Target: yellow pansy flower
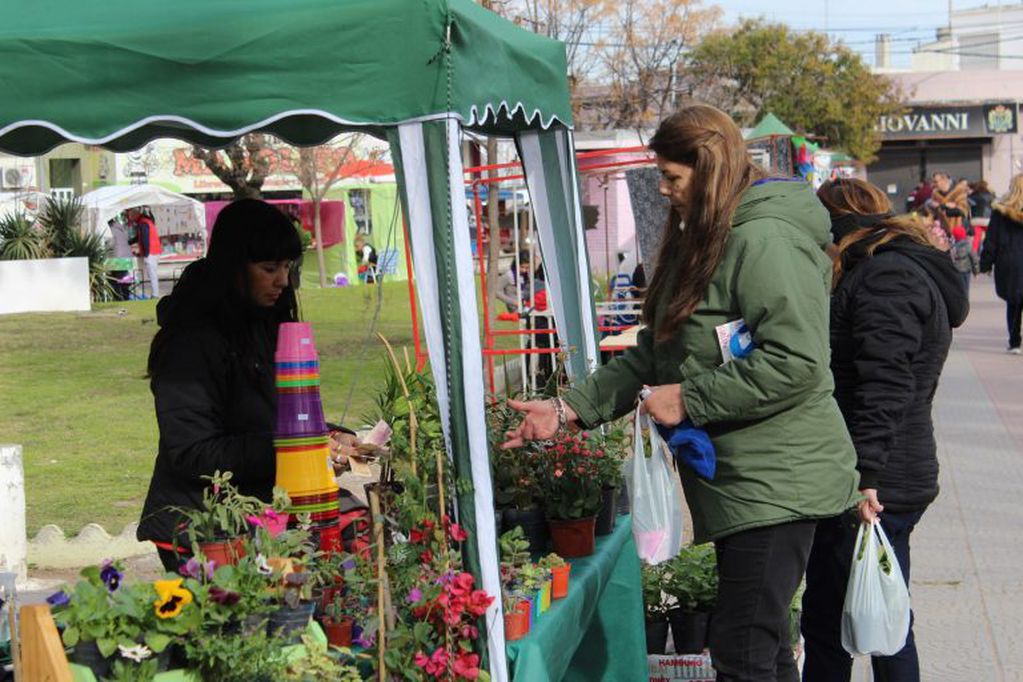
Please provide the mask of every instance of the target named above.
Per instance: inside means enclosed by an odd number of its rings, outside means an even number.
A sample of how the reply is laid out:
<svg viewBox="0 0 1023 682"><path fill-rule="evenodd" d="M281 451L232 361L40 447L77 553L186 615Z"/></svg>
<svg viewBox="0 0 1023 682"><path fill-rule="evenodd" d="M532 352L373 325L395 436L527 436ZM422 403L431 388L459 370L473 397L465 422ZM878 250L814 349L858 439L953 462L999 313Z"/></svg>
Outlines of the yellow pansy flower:
<svg viewBox="0 0 1023 682"><path fill-rule="evenodd" d="M182 587L182 579L154 581L154 585L158 598L154 603L154 607L157 617L165 619L175 617L180 614L183 607L193 601L193 596L190 591Z"/></svg>

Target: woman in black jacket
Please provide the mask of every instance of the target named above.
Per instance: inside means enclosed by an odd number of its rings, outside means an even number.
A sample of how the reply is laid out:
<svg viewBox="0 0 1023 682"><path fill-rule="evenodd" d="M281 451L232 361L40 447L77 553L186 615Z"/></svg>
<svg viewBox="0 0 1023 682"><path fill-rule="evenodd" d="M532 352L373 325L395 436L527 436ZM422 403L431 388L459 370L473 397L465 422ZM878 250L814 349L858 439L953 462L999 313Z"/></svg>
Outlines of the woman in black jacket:
<svg viewBox="0 0 1023 682"><path fill-rule="evenodd" d="M802 626L807 645L803 679L810 682L838 680L849 682L852 661L840 643L841 616L857 530L861 521L879 521L892 544L908 586L910 569L909 534L938 493L938 465L932 420L932 402L952 338L952 329L962 324L969 310L963 284L948 255L937 248L927 227L914 217L892 215L890 202L881 190L861 180L842 180L825 183L817 193L830 214L836 246L830 330L835 394L856 448L862 500L855 511L818 523L808 566ZM874 679L904 682L919 680L919 666L911 628L904 648L892 657L873 657Z"/></svg>
<svg viewBox="0 0 1023 682"><path fill-rule="evenodd" d="M160 434L159 449L137 536L157 544L164 567L174 572L180 562L172 547L176 538L181 544L177 515L167 507L199 507L207 482L202 477L229 470L242 493L270 501L275 478L274 425L276 398L273 358L279 323L298 320L296 297L289 276L292 263L302 252L298 234L284 215L265 202L247 199L228 204L217 218L206 257L188 266L171 294L156 306L159 329L152 342L148 365Z"/></svg>
<svg viewBox="0 0 1023 682"><path fill-rule="evenodd" d="M1010 192L1002 202L993 204L993 209L981 255L980 272L990 273L994 268L996 294L1007 303L1007 324L1009 336L1009 353L1021 354L1021 319L1023 315L1023 175L1015 175L1010 184Z"/></svg>

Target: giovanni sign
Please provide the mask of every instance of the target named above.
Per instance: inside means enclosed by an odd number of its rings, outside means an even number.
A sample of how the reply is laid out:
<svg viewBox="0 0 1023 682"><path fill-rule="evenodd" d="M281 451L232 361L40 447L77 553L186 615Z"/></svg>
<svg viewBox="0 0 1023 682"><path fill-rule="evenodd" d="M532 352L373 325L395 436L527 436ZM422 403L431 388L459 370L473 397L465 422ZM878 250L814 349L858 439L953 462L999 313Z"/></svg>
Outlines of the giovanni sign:
<svg viewBox="0 0 1023 682"><path fill-rule="evenodd" d="M900 114L880 117L874 129L886 140L903 139L986 137L1018 132L1018 112L1016 102L1005 102L979 105L938 107L914 106Z"/></svg>

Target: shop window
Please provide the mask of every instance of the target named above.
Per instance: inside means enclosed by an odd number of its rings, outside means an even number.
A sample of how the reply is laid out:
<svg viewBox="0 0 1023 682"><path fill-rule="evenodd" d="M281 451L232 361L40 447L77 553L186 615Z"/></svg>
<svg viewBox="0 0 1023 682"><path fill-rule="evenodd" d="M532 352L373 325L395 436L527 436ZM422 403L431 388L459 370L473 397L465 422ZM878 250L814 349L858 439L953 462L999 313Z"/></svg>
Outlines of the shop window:
<svg viewBox="0 0 1023 682"><path fill-rule="evenodd" d="M349 202L353 212L353 216L358 234L371 235L372 231L371 208L371 192L367 189L354 189L349 191Z"/></svg>

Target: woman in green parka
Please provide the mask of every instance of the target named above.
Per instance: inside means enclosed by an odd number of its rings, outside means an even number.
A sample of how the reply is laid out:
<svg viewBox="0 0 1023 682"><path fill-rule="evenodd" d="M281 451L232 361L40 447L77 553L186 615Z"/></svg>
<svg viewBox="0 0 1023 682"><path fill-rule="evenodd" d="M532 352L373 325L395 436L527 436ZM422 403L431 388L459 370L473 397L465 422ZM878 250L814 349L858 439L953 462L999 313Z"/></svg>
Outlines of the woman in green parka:
<svg viewBox="0 0 1023 682"><path fill-rule="evenodd" d="M858 498L854 448L835 400L829 364L829 302L831 263L823 250L830 242L830 217L805 181L786 178L765 178L749 159L740 131L728 116L713 107L695 104L663 120L650 142L661 172L660 191L672 205L643 312L645 324L638 345L577 384L560 399L513 403L525 416L519 426L508 434L507 448L529 439L547 439L565 427L590 428L630 412L644 386L652 389L642 406L661 425L672 427L687 418L710 434L718 456L714 480L705 480L686 467L679 467L697 542L715 541L721 586L711 624L710 650L720 682L799 680L790 645L788 608L805 570L817 519L833 516L853 506ZM716 328L743 320L755 341L751 353L726 362Z"/></svg>

